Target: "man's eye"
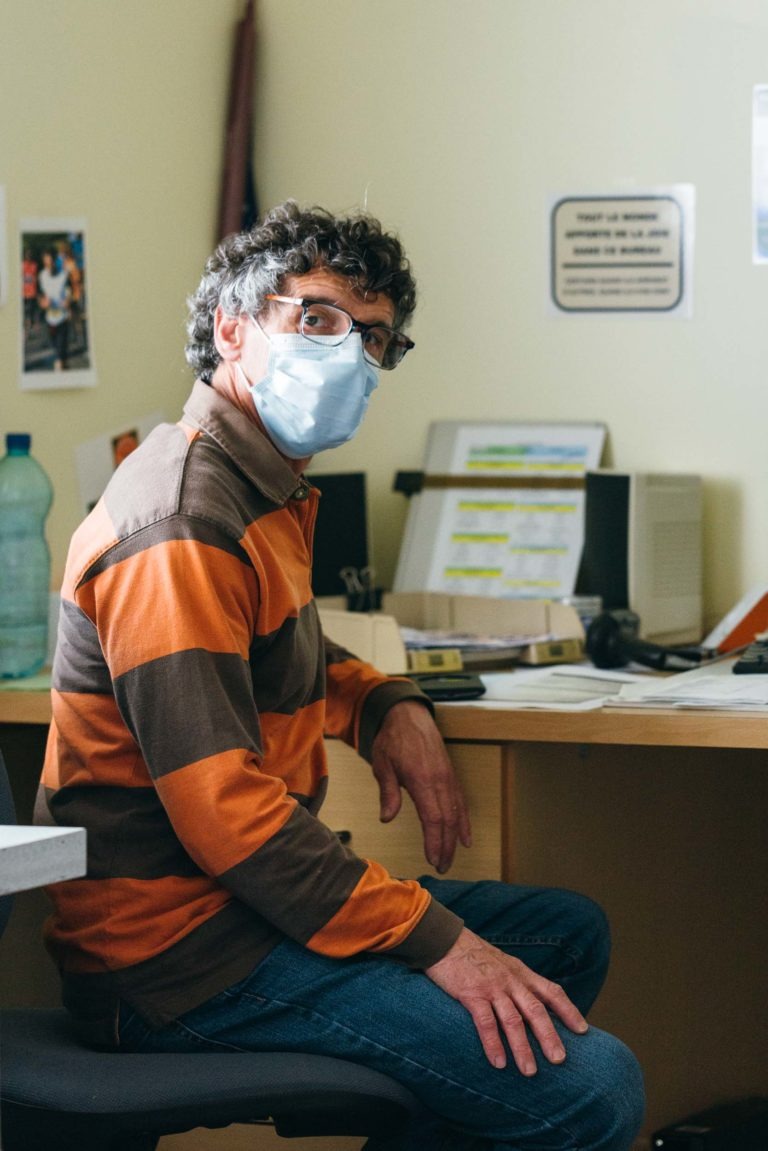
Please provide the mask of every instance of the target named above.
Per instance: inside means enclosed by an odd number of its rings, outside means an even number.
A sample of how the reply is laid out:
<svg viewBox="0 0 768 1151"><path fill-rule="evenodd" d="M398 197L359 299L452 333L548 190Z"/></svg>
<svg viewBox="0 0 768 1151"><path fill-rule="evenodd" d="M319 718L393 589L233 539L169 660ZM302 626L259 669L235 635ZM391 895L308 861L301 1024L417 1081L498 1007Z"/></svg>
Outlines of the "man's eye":
<svg viewBox="0 0 768 1151"><path fill-rule="evenodd" d="M365 333L364 340L365 346L371 351L379 351L383 354L389 342L389 333L382 329L370 329Z"/></svg>
<svg viewBox="0 0 768 1151"><path fill-rule="evenodd" d="M304 314L304 329L316 334L325 335L344 333L349 328L349 321L346 314L337 309L320 305L311 305Z"/></svg>

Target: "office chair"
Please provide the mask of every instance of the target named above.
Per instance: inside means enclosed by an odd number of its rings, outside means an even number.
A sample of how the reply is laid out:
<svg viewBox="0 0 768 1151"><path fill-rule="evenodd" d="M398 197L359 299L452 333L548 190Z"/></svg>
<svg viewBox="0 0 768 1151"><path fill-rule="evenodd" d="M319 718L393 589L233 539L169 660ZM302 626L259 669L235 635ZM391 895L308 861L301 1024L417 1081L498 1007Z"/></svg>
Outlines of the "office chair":
<svg viewBox="0 0 768 1151"><path fill-rule="evenodd" d="M128 1054L95 1052L78 1043L64 1009L7 1009L0 1014L0 1145L6 1151L154 1151L161 1136L200 1127L224 1127L234 1123L271 1123L280 1136L295 1137L324 1135L385 1136L401 1132L418 1104L409 1091L385 1075L342 1059L299 1053ZM15 824L15 810L5 765L0 753L0 824ZM6 926L12 896L1 896L0 901L0 935Z"/></svg>

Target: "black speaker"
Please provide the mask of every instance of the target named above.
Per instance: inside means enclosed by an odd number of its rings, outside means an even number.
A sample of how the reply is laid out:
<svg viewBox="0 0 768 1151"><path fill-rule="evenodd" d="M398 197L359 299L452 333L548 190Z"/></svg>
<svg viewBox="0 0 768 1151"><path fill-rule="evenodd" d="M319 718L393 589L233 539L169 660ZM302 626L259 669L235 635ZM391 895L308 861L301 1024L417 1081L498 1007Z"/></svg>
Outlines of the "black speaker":
<svg viewBox="0 0 768 1151"><path fill-rule="evenodd" d="M768 1098L752 1097L718 1105L687 1117L679 1122L657 1131L651 1137L651 1151L749 1151L764 1151L768 1146Z"/></svg>
<svg viewBox="0 0 768 1151"><path fill-rule="evenodd" d="M633 661L656 670L684 670L701 662L705 655L701 648L695 646L679 647L667 647L637 638L638 617L630 611L606 611L595 617L589 625L586 634L586 653L596 667L603 669L612 669L624 666Z"/></svg>

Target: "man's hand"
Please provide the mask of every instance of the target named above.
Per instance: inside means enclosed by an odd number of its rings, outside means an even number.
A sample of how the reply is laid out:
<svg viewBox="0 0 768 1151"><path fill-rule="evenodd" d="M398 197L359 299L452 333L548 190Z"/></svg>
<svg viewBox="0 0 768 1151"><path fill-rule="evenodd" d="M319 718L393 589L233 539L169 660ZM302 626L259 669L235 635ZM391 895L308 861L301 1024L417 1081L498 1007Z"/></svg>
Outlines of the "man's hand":
<svg viewBox="0 0 768 1151"><path fill-rule="evenodd" d="M517 1067L524 1076L536 1074L536 1062L526 1031L527 1023L537 1039L546 1058L554 1064L565 1060L566 1053L549 1013L550 1009L575 1033L584 1033L588 1028L587 1022L560 986L536 974L521 961L507 955L464 927L453 946L444 957L424 972L431 980L463 1005L470 1012L487 1058L494 1067L503 1068L506 1064L506 1055L500 1032L506 1037Z"/></svg>
<svg viewBox="0 0 768 1151"><path fill-rule="evenodd" d="M414 700L405 700L393 706L387 713L373 743L372 769L380 790L380 820L389 823L401 809L401 786L410 794L422 825L426 859L440 874L448 869L453 859L457 841L466 847L471 845L470 821L465 799L449 759L443 742L428 708Z"/></svg>

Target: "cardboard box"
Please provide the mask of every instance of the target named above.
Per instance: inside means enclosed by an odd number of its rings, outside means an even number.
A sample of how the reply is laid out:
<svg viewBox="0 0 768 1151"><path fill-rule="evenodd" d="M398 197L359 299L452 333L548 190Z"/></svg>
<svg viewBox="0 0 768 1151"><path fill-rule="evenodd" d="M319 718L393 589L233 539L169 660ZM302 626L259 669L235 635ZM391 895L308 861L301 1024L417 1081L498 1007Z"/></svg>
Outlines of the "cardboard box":
<svg viewBox="0 0 768 1151"><path fill-rule="evenodd" d="M408 668L406 651L401 637L398 623L392 616L380 613L356 612L325 607L319 604L319 614L324 633L331 639L386 674L404 674Z"/></svg>
<svg viewBox="0 0 768 1151"><path fill-rule="evenodd" d="M584 629L578 614L572 606L553 601L453 595L436 592L394 592L383 595L382 608L385 613L395 617L399 625L424 630L454 631L472 635L549 636L549 640L522 645L516 660L528 664L571 661L579 660L583 653ZM490 656L486 659L472 659L473 669L483 663L490 667L504 661ZM506 661L511 662L514 657L511 652Z"/></svg>
<svg viewBox="0 0 768 1151"><path fill-rule="evenodd" d="M382 612L352 612L328 605L329 601L317 600L323 631L332 639L387 674L402 674L410 670L436 670L436 665L416 667L411 664L400 634L400 626L428 630L453 631L473 635L550 636L548 640L512 648L506 656L489 654L487 659L464 660L464 666L486 670L516 662L531 664L578 661L583 653L584 630L575 608L555 601L464 596L433 592L394 592L383 595Z"/></svg>

